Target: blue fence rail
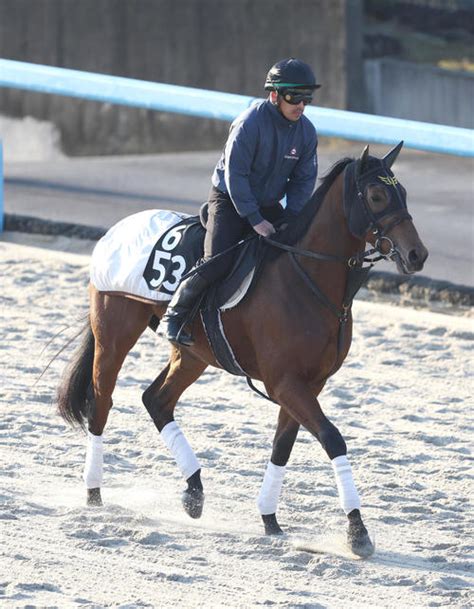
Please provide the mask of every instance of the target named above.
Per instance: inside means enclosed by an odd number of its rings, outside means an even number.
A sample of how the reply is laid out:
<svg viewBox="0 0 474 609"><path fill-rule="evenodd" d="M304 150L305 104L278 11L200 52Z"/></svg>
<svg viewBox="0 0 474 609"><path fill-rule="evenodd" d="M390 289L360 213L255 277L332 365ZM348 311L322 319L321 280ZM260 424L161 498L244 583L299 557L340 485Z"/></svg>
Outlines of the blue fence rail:
<svg viewBox="0 0 474 609"><path fill-rule="evenodd" d="M257 98L246 96L139 80L8 60L0 58L0 86L139 107L168 112L228 121L232 121L239 113L249 107ZM400 119L311 106L306 109L306 115L315 125L320 135L375 143L394 144L404 139L405 146L421 150L470 157L474 156L474 130ZM0 229L3 222L2 169L0 165Z"/></svg>
<svg viewBox="0 0 474 609"><path fill-rule="evenodd" d="M145 108L162 111L230 121L257 99L252 97L126 78L0 59L0 86L9 87ZM474 131L466 129L325 108L307 107L306 114L315 125L320 135L377 143L392 144L404 140L405 146L422 150L464 156L474 156Z"/></svg>

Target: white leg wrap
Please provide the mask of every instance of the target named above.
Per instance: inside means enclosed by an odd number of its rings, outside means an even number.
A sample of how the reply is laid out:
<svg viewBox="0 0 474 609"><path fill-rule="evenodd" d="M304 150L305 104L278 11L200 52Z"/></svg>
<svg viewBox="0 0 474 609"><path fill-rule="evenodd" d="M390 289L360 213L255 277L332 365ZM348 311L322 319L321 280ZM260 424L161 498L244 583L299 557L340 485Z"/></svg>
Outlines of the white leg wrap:
<svg viewBox="0 0 474 609"><path fill-rule="evenodd" d="M202 467L199 462L183 433L175 421L171 421L161 430L161 437L174 458L185 479L187 479Z"/></svg>
<svg viewBox="0 0 474 609"><path fill-rule="evenodd" d="M335 458L331 460L335 476L340 500L340 504L346 515L355 509L360 509L360 499L353 479L351 466L346 456L344 455Z"/></svg>
<svg viewBox="0 0 474 609"><path fill-rule="evenodd" d="M87 489L100 488L102 484L103 472L103 435L97 436L89 432L88 433L87 447L86 454L86 458L83 477Z"/></svg>
<svg viewBox="0 0 474 609"><path fill-rule="evenodd" d="M276 513L278 502L281 492L286 469L286 466L279 466L275 465L270 461L267 466L259 495L257 501L257 505L261 515L267 515Z"/></svg>

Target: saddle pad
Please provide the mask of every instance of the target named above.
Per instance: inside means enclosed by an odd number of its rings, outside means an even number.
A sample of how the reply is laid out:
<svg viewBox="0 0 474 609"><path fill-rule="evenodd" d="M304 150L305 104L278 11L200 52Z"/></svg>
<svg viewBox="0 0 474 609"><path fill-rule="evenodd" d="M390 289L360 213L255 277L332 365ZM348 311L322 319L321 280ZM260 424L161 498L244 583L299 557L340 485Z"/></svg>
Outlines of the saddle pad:
<svg viewBox="0 0 474 609"><path fill-rule="evenodd" d="M98 291L124 293L140 297L153 302L171 300L171 293L158 291L150 287L143 275L155 246L160 237L170 229L190 216L186 214L165 210L146 210L125 218L110 228L108 232L97 243L92 255L90 270L90 281Z"/></svg>
<svg viewBox="0 0 474 609"><path fill-rule="evenodd" d="M221 317L221 312L235 307L249 293L252 284L258 275L260 265L262 261L263 253L259 240L253 239L248 241L241 247L233 268L221 284L212 286L206 295L201 311L201 318L209 344L219 364L228 372L234 375L247 376L247 374L240 365L226 336Z"/></svg>
<svg viewBox="0 0 474 609"><path fill-rule="evenodd" d="M234 375L241 376L248 376L238 362L229 343L225 334L219 309L203 309L201 312L201 317L207 338L209 343L218 362L224 370Z"/></svg>

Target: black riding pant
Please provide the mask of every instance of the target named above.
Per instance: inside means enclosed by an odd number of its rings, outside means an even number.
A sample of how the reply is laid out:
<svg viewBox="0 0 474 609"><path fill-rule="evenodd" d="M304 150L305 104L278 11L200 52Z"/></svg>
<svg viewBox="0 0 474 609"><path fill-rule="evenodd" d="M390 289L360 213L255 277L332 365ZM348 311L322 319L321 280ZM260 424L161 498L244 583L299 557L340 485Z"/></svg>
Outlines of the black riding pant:
<svg viewBox="0 0 474 609"><path fill-rule="evenodd" d="M204 243L204 254L203 261L205 262L234 245L253 229L247 220L240 217L233 204L229 195L220 191L213 186L209 195L209 199L201 214L202 221L206 228L206 233ZM236 249L217 259L198 271L210 284L228 274L231 269L236 253ZM282 206L277 201L275 205L261 209L262 216L271 222L278 220L283 214Z"/></svg>

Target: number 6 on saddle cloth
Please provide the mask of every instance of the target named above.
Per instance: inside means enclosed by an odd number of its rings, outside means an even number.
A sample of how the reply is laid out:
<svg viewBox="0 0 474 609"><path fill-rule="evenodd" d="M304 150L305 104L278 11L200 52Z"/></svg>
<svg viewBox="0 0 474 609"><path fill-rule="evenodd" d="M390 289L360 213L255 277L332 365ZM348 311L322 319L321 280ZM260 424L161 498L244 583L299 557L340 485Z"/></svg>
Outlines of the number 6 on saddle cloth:
<svg viewBox="0 0 474 609"><path fill-rule="evenodd" d="M171 295L175 292L182 278L203 255L203 243L205 230L201 224L199 217L193 216L184 219L161 235L153 247L144 271L143 276L150 290L156 290L164 294Z"/></svg>
<svg viewBox="0 0 474 609"><path fill-rule="evenodd" d="M155 244L147 262L143 276L149 288L165 295L173 295L181 281L203 256L203 246L205 231L203 224L206 219L205 213L200 216L191 216L184 219L164 233ZM203 265L212 265L214 259L235 250L235 257L234 266L225 280L210 288L213 297L206 299L208 304L206 308L213 307L219 308L225 304L239 288L246 276L250 274L260 258L255 251L259 249L257 235L251 232L250 238L245 239L227 250L207 261Z"/></svg>

